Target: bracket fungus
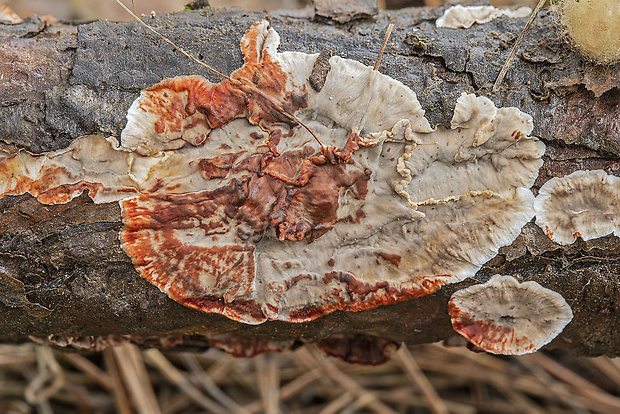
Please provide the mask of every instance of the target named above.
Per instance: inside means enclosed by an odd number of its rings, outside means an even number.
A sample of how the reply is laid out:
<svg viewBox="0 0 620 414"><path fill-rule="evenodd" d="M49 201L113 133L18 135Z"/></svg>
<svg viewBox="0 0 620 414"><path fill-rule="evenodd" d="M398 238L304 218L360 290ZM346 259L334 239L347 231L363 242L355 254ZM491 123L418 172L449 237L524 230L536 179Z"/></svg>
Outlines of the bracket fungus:
<svg viewBox="0 0 620 414"><path fill-rule="evenodd" d="M463 28L467 29L476 24L483 24L500 17L519 18L528 17L532 12L532 8L525 6L520 7L517 9L502 9L491 6L468 6L456 5L447 9L441 17L436 20L436 27L442 27L456 29Z"/></svg>
<svg viewBox="0 0 620 414"><path fill-rule="evenodd" d="M12 9L5 5L0 4L0 24L17 24L22 23L22 19Z"/></svg>
<svg viewBox="0 0 620 414"><path fill-rule="evenodd" d="M552 178L541 187L534 204L537 224L554 242L565 245L573 243L577 237L588 240L613 234L620 237L620 177L609 175L602 170L592 170L590 171L577 171L567 176Z"/></svg>
<svg viewBox="0 0 620 414"><path fill-rule="evenodd" d="M0 159L0 175L5 175L0 195L29 192L45 203L66 202L86 189L95 202L120 201L123 224L120 243L141 275L179 303L206 312L215 312L244 323L257 324L268 320L307 321L336 310L356 311L415 298L471 276L503 246L511 243L534 214L531 188L542 164L543 143L528 135L533 128L531 117L514 108L496 108L490 99L464 94L457 100L451 129L431 128L414 92L403 84L360 63L334 56L329 59L324 82L314 83L316 54L277 51L280 36L264 22L254 24L240 42L246 64L219 83L212 83L197 75L166 79L143 92L130 108L118 147L113 138L82 137L65 150L36 156L23 152Z"/></svg>
<svg viewBox="0 0 620 414"><path fill-rule="evenodd" d="M519 355L534 352L555 338L573 318L572 310L561 295L532 281L520 283L512 276L495 275L488 282L460 290L454 293L449 302L449 311L454 329L472 343L490 353L509 355Z"/></svg>

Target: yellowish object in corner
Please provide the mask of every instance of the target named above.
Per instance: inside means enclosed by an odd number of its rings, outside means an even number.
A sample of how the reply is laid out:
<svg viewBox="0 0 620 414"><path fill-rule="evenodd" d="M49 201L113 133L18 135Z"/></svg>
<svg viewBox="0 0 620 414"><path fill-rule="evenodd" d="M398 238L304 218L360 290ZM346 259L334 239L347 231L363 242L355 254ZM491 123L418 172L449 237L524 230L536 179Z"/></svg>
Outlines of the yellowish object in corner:
<svg viewBox="0 0 620 414"><path fill-rule="evenodd" d="M620 0L560 0L560 18L574 44L581 53L586 57L597 63L604 64L610 64L620 61Z"/></svg>

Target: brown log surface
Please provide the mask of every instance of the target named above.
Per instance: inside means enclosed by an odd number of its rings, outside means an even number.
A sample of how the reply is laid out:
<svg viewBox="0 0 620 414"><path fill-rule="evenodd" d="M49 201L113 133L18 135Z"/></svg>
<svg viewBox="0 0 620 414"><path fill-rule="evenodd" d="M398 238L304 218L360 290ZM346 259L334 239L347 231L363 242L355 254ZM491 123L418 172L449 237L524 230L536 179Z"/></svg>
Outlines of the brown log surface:
<svg viewBox="0 0 620 414"><path fill-rule="evenodd" d="M582 169L601 169L620 176L620 66L597 67L585 62L566 44L553 13L545 11L538 16L500 90L492 95L491 86L525 20L503 18L467 29L436 29L434 21L444 10L422 8L380 13L373 18L340 24L327 20L216 10L160 15L147 20L170 39L220 71L228 74L243 64L238 42L251 23L269 17L281 37L281 50L315 53L324 50L372 66L388 22L396 25L385 52L381 71L414 89L432 124L448 126L457 97L464 91L490 97L498 106L514 106L534 116L535 134L548 146L534 191L550 178ZM0 342L19 342L31 335L97 336L118 334L148 337L176 333L205 336L233 333L235 338L260 338L272 341L317 341L332 338L374 337L411 344L437 341L454 336L447 312L447 300L455 290L475 283L474 279L445 287L434 295L358 313L337 312L305 324L269 322L256 326L243 325L218 315L200 313L177 304L140 277L119 245L120 209L117 203L94 205L85 194L65 205L44 206L28 195L0 198ZM0 25L0 147L41 152L63 148L79 136L89 134L120 135L128 107L142 89L168 77L196 73L215 81L219 80L135 23L95 22L81 25L49 24L34 16L19 25ZM499 272L535 281L565 296L576 317L550 346L568 348L582 355L620 355L620 239L613 236L561 247L550 240L531 222L512 245L504 248L475 277L480 282Z"/></svg>

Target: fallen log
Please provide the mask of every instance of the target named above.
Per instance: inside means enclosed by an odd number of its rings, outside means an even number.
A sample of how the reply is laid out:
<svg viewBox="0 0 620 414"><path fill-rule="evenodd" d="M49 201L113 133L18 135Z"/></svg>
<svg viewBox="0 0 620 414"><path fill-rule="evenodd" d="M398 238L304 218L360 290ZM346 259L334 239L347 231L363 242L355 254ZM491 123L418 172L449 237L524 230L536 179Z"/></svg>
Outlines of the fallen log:
<svg viewBox="0 0 620 414"><path fill-rule="evenodd" d="M360 312L336 312L306 323L266 322L260 325L245 325L218 315L198 312L176 303L139 276L119 243L121 216L118 203L94 204L85 194L64 205L45 206L29 195L0 198L0 303L4 316L0 322L0 342L19 342L31 337L78 338L121 336L152 346L217 346L242 355L289 347L301 342L318 342L329 354L352 355L351 360L374 360L389 343L419 344L454 337L446 307L452 292L497 274L509 274L538 283L563 295L576 317L549 346L566 348L583 355L620 355L620 238L612 236L561 246L551 241L534 223L527 224L512 245L503 248L473 279L444 287L433 295ZM282 37L280 49L313 53L325 51L372 66L388 23L396 25L383 56L381 71L414 89L430 123L448 127L457 98L463 91L489 97L497 106L515 106L534 117L534 133L548 146L534 191L551 178L582 170L604 169L609 174L620 175L620 72L618 65L601 67L583 61L565 41L552 12L544 12L536 19L500 89L494 94L490 90L512 44L524 24L524 19L501 18L467 29L436 28L434 21L444 9L419 8L385 12L340 24L328 19L217 10L159 15L145 20L174 42L227 75L243 64L237 43L250 25L267 17ZM17 25L0 25L0 138L2 150L24 149L37 153L65 148L79 136L94 134L120 136L129 106L142 90L166 77L199 74L215 82L220 80L135 23L96 22L79 25L47 23L34 16ZM86 346L94 349L93 340L83 339Z"/></svg>

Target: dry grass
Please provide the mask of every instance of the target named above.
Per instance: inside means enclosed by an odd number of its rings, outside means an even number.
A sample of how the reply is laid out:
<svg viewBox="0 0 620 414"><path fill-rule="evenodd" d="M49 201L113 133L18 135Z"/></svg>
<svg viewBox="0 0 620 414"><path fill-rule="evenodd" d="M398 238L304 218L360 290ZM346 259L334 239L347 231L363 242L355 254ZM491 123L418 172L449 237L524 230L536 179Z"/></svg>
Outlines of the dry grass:
<svg viewBox="0 0 620 414"><path fill-rule="evenodd" d="M473 413L590 413L615 414L620 412L620 360L604 358L575 358L564 352L543 352L521 357L500 357L487 354L474 354L464 348L445 348L439 345L429 345L395 351L391 361L381 366L371 367L347 364L324 356L312 347L304 347L292 352L262 355L253 359L236 359L214 349L202 354L176 353L164 354L154 349L141 351L135 345L122 345L91 356L54 351L46 347L25 344L18 346L0 346L0 413L142 413L146 414L201 413L446 413L468 414Z"/></svg>

